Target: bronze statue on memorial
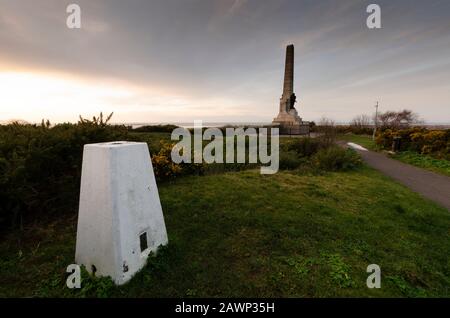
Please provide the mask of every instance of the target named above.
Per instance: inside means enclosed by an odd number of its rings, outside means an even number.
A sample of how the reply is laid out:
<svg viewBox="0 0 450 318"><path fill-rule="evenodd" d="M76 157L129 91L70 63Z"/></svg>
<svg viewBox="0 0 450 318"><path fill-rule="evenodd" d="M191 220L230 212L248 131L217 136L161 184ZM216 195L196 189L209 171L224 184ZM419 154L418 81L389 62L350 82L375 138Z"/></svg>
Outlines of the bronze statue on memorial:
<svg viewBox="0 0 450 318"><path fill-rule="evenodd" d="M296 101L296 97L295 93L292 93L289 99L289 103L290 109L294 109L295 107L294 108Z"/></svg>

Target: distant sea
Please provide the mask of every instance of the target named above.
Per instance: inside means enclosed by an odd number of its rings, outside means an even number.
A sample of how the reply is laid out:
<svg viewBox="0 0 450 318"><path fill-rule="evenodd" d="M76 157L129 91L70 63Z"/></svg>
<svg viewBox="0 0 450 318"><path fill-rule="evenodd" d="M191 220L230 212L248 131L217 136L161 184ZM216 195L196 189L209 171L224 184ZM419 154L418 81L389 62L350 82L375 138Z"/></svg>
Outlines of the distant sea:
<svg viewBox="0 0 450 318"><path fill-rule="evenodd" d="M165 125L170 124L185 128L194 128L194 122L113 122L112 124L131 126L132 128L136 128L148 125ZM236 126L254 126L259 127L269 125L271 125L271 122L205 122L201 123L203 127L213 127ZM435 123L429 122L419 126L426 127L430 129L450 129L450 122L446 123ZM347 122L336 122L335 124L339 126L346 125L350 124ZM0 120L0 124L6 124L12 121L10 120L5 121ZM38 122L34 124L41 124Z"/></svg>
<svg viewBox="0 0 450 318"><path fill-rule="evenodd" d="M235 126L260 126L269 125L272 123L270 122L202 122L202 126L205 127L214 127ZM173 122L175 123L170 123L164 122L158 123L152 122L154 123L113 123L116 124L123 124L127 126L132 126L132 128L136 128L149 125L167 125L169 124L174 125L185 128L191 128L195 127L193 122L179 123Z"/></svg>
<svg viewBox="0 0 450 318"><path fill-rule="evenodd" d="M270 125L272 122L203 122L202 125L204 127L213 127L236 126L257 126L257 127L261 126ZM170 124L185 128L193 128L194 126L193 122L189 122L179 123L175 122L171 123L165 122L148 122L139 123L134 122L130 123L113 123L116 124L123 124L127 126L131 126L132 128L136 128L149 125L165 125ZM430 129L450 129L450 123L426 123L419 126L426 127ZM347 122L337 122L336 125L341 126L350 124Z"/></svg>

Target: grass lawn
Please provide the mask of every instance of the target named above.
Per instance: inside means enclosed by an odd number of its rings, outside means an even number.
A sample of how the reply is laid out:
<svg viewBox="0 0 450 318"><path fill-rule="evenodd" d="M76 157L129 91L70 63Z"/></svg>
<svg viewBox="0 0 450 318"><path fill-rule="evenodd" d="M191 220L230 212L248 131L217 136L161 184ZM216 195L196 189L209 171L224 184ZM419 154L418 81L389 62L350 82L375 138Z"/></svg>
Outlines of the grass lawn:
<svg viewBox="0 0 450 318"><path fill-rule="evenodd" d="M343 140L348 142L352 142L360 145L368 149L372 150L376 150L377 148L373 140L372 141L372 136L364 135L344 134L346 135L340 135L339 134L338 139Z"/></svg>
<svg viewBox="0 0 450 318"><path fill-rule="evenodd" d="M404 151L406 152L401 152L391 156L391 157L401 161L415 166L433 171L439 173L450 176L450 161L443 159L437 159L432 157L428 155L424 155L409 151Z"/></svg>
<svg viewBox="0 0 450 318"><path fill-rule="evenodd" d="M114 287L108 279L83 279L81 290L70 290L65 287L65 266L74 262L76 223L76 217L67 218L56 223L30 226L21 235L11 234L1 240L0 247L0 297L11 296L71 297L94 296L147 297L216 297L316 297L379 296L383 297L450 296L450 215L447 211L365 166L357 171L316 175L302 175L297 172L280 172L275 175L259 175L259 169L205 176L185 177L159 187L169 238L169 246L160 251L136 277L123 287ZM373 263L378 264L382 272L381 289L367 289L366 284L366 266Z"/></svg>

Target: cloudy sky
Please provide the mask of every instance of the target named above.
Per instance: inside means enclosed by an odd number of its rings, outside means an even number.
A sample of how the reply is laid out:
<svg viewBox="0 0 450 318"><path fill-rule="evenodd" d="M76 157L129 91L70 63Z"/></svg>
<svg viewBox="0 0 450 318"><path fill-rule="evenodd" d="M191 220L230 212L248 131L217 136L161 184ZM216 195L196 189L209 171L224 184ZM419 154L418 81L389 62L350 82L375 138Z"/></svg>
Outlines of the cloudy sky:
<svg viewBox="0 0 450 318"><path fill-rule="evenodd" d="M295 44L295 91L300 102L297 107L303 120L317 120L323 116L346 122L359 113L373 113L375 101L380 101L380 110L409 108L417 112L428 122L450 122L450 0L397 0L393 1L337 0L111 0L0 0L0 121L15 119L38 121L45 117L54 122L76 121L79 114L91 116L99 112L115 112L114 122L189 122L195 119L225 122L267 122L277 115L282 88L285 46L291 43ZM366 27L366 6L374 2L381 6L382 29L371 30ZM71 2L81 6L82 29L68 29L66 8Z"/></svg>

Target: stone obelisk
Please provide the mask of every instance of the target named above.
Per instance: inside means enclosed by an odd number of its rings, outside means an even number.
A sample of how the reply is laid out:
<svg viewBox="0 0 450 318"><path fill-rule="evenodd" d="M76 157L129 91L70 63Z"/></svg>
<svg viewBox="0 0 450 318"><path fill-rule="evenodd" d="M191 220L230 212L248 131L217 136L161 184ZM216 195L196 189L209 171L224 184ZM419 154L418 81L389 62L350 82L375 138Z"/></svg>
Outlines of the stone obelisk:
<svg viewBox="0 0 450 318"><path fill-rule="evenodd" d="M279 127L282 134L305 134L309 133L308 124L302 122L302 120L299 116L294 106L296 101L296 97L294 93L294 45L292 44L287 46L286 51L285 70L284 74L283 91L280 101L279 112L278 116L273 120L273 124Z"/></svg>
<svg viewBox="0 0 450 318"><path fill-rule="evenodd" d="M285 67L284 78L283 93L281 99L286 101L290 98L293 93L294 75L294 45L287 45L286 52ZM284 110L288 111L290 110L286 109ZM282 110L281 108L280 111Z"/></svg>

